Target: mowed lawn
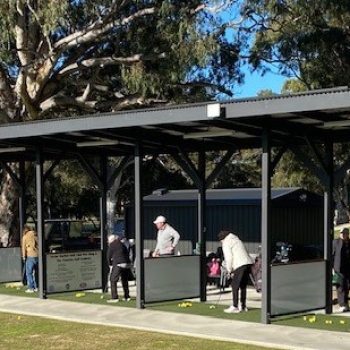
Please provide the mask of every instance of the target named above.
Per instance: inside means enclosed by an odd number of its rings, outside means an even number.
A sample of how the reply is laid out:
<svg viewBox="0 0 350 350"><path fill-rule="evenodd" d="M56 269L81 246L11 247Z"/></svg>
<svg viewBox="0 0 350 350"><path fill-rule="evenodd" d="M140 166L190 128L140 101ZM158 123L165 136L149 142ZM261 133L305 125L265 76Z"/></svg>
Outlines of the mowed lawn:
<svg viewBox="0 0 350 350"><path fill-rule="evenodd" d="M200 339L189 337L171 335L126 329L77 323L59 321L37 317L0 313L0 350L9 349L13 350L20 349L32 350L47 349L53 349L57 350L68 349L80 350L99 349L144 350L171 349L230 350L262 350L266 348L241 344Z"/></svg>

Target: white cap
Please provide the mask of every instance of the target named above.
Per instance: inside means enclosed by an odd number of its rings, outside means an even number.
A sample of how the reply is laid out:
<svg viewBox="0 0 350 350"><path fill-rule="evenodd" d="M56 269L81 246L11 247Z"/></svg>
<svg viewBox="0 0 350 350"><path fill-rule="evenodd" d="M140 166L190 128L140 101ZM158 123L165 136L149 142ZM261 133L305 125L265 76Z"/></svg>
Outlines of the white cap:
<svg viewBox="0 0 350 350"><path fill-rule="evenodd" d="M112 234L108 236L108 243L110 244L118 238L114 235Z"/></svg>
<svg viewBox="0 0 350 350"><path fill-rule="evenodd" d="M160 223L165 223L167 221L165 217L160 215L161 216L159 216L155 219L156 220L152 222L155 224Z"/></svg>

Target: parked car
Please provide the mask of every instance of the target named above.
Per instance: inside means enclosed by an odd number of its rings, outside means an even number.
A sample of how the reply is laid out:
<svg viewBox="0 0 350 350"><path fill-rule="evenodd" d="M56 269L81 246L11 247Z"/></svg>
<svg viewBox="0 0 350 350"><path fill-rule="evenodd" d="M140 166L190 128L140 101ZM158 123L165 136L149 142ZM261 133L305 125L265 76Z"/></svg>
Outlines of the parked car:
<svg viewBox="0 0 350 350"><path fill-rule="evenodd" d="M45 228L46 250L51 253L55 252L90 249L98 249L100 246L100 235L99 228L94 226L92 223L80 220L62 219L58 219L54 220L45 220Z"/></svg>

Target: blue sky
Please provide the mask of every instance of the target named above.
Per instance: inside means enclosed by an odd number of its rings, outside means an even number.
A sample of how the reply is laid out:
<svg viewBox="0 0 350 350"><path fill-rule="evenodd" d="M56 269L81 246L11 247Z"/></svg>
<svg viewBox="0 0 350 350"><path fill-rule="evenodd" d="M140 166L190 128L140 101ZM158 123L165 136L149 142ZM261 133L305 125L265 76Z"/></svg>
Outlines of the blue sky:
<svg viewBox="0 0 350 350"><path fill-rule="evenodd" d="M271 89L275 93L280 93L284 82L288 78L273 72L268 72L263 76L257 72L251 72L247 67L244 71L245 75L244 84L235 88L234 93L235 98L239 98L256 96L260 90Z"/></svg>

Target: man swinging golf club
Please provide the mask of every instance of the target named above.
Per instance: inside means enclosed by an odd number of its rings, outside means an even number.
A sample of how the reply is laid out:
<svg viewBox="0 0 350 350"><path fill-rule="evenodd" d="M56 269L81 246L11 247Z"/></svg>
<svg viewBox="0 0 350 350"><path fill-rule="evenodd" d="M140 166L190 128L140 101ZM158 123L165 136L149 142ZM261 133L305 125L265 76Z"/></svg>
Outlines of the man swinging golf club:
<svg viewBox="0 0 350 350"><path fill-rule="evenodd" d="M231 280L233 303L230 307L224 310L225 313L238 313L242 311L244 312L248 311L246 304L246 290L249 278L249 274L250 268L253 262L246 249L242 241L234 234L229 230L222 230L218 235L218 239L222 244L224 259L227 271L231 276ZM238 305L239 293L240 288L240 306Z"/></svg>

